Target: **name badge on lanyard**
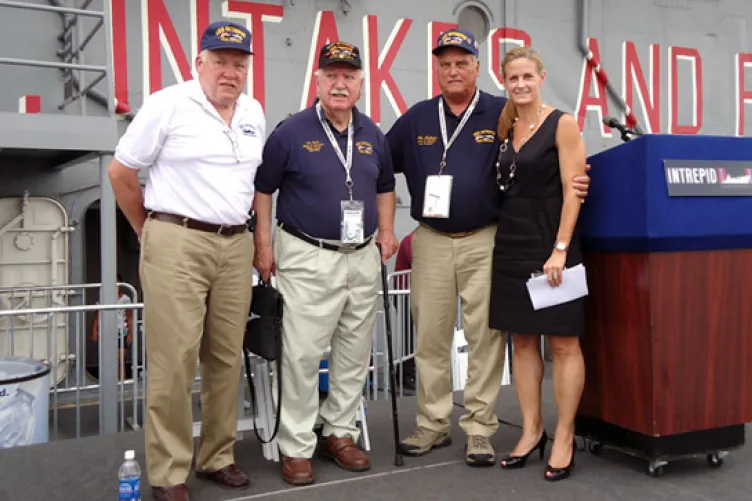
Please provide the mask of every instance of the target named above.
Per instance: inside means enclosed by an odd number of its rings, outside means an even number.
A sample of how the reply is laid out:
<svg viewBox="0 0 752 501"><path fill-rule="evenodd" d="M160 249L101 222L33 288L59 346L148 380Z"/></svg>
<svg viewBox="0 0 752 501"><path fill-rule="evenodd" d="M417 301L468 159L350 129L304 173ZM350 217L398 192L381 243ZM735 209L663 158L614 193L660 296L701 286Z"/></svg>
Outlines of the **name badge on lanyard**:
<svg viewBox="0 0 752 501"><path fill-rule="evenodd" d="M340 235L341 242L347 244L359 244L364 242L364 202L359 200L353 200L353 181L350 174L352 166L354 129L351 117L348 127L347 154L343 155L341 149L323 115L320 102L317 106L317 115L326 135L345 170L345 184L349 193L349 200L341 200Z"/></svg>
<svg viewBox="0 0 752 501"><path fill-rule="evenodd" d="M475 95L450 139L447 138L446 115L445 117L443 98L438 99L438 109L441 134L444 147L438 175L428 175L426 181L424 199L423 217L440 218L448 218L450 214L450 206L453 176L449 175L443 175L443 171L446 166L446 160L447 152L466 124L473 112L479 99L480 92L477 88Z"/></svg>

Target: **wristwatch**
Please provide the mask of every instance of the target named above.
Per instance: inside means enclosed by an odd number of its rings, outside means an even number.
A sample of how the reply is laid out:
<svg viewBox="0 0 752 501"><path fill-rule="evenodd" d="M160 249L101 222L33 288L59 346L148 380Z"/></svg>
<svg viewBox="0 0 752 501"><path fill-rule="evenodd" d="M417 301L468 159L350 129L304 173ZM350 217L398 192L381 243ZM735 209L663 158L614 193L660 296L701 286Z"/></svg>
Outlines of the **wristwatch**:
<svg viewBox="0 0 752 501"><path fill-rule="evenodd" d="M568 250L568 246L565 243L561 242L557 242L554 247L557 250L562 251L566 251Z"/></svg>

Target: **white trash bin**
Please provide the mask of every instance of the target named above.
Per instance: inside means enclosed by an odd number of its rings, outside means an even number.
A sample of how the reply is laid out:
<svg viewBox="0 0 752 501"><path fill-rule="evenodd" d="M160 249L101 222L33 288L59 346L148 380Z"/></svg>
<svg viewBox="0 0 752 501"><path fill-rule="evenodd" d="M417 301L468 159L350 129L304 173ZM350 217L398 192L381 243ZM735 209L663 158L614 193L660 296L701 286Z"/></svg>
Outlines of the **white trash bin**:
<svg viewBox="0 0 752 501"><path fill-rule="evenodd" d="M46 443L49 439L49 406L50 366L43 362L27 358L0 356L0 449L6 449L25 445Z"/></svg>

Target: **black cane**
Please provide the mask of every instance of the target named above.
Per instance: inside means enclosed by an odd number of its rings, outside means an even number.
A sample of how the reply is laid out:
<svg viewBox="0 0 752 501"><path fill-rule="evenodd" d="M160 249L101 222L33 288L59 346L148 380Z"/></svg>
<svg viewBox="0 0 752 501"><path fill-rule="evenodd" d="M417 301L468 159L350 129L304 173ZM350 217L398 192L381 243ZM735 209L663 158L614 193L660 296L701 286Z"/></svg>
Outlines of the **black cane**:
<svg viewBox="0 0 752 501"><path fill-rule="evenodd" d="M386 265L382 261L381 268L382 289L383 295L385 323L386 327L387 357L389 368L390 394L392 409L393 430L394 434L395 458L394 462L395 466L403 466L403 457L400 450L398 414L396 396L396 382L394 362L393 358L392 337L389 296L388 298L387 269ZM381 244L377 244L377 246L381 254Z"/></svg>

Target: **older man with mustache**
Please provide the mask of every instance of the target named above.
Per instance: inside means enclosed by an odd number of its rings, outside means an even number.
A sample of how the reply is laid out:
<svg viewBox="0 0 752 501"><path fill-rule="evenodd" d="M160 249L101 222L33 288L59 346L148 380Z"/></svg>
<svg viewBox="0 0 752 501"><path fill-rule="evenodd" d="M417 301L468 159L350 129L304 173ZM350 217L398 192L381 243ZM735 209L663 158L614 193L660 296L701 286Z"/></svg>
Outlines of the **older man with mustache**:
<svg viewBox="0 0 752 501"><path fill-rule="evenodd" d="M313 429L319 413L324 423L320 452L344 469L361 472L370 468L368 456L356 445L360 433L354 422L368 371L379 288L380 266L396 252L398 243L394 233L395 185L391 157L384 135L372 120L359 112L355 105L361 94L364 76L358 48L348 43L335 42L322 47L316 77L319 101L284 121L269 137L256 180L256 256L254 264L264 280L268 280L276 264L277 285L284 296L281 416L278 440L283 457L282 479L297 486L315 481L311 460L318 441ZM330 395L319 409L318 374L321 358L330 347ZM278 225L272 250L271 226L272 194L279 189L277 208Z"/></svg>

